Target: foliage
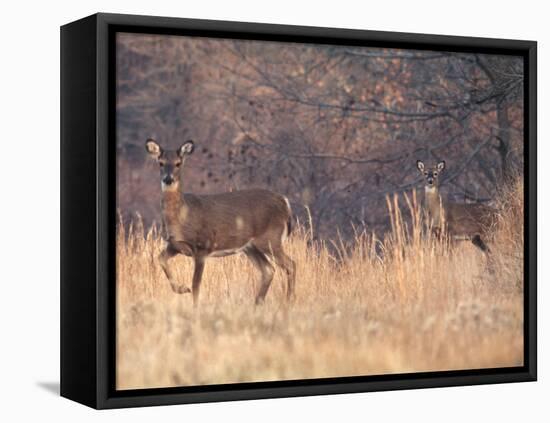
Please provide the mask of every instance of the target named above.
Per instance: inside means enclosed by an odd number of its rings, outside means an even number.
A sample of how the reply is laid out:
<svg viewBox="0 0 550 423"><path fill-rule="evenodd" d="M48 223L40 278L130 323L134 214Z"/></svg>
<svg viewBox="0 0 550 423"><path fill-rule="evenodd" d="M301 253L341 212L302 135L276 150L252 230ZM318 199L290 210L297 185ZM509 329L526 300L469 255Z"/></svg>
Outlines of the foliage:
<svg viewBox="0 0 550 423"><path fill-rule="evenodd" d="M347 240L352 239L357 228L375 231L380 237L388 228L384 197L389 194L407 192L418 183L415 163L417 159L446 159L449 169L443 181L443 192L459 201L491 201L496 189L515 172L522 169L523 143L523 63L519 57L460 53L267 42L190 37L119 34L117 41L117 92L118 206L129 215L139 211L148 227L159 215L159 181L154 164L145 160L143 145L147 137L154 137L165 146L175 148L189 138L196 140L198 150L186 163L184 184L187 191L204 193L225 191L255 186L270 188L288 196L299 219L305 222L307 206L311 211L315 235L322 239L335 239L339 234Z"/></svg>

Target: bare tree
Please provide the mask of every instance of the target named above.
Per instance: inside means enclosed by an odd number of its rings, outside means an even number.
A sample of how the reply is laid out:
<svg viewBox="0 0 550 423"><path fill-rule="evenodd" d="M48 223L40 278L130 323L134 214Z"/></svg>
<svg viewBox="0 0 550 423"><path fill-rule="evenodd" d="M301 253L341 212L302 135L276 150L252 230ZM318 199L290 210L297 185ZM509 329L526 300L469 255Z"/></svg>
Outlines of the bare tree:
<svg viewBox="0 0 550 423"><path fill-rule="evenodd" d="M332 238L338 232L345 237L353 233L353 226L382 231L387 228L387 213L383 199L389 193L411 190L419 183L415 169L416 159L445 159L450 167L447 177L442 183L442 190L462 201L489 201L496 188L522 168L523 146L523 63L519 57L460 53L209 39L132 35L119 39L119 61L118 146L124 146L119 167L123 170L125 160L135 156L128 152L150 135L167 142L179 143L186 138L194 138L201 153L185 176L188 189L215 192L251 186L270 187L287 195L300 219L305 219L305 207L312 213L316 235ZM149 201L135 193L137 183L143 189L147 181L133 181L131 194L120 197L123 208L143 210ZM145 217L154 216L154 210L146 210Z"/></svg>

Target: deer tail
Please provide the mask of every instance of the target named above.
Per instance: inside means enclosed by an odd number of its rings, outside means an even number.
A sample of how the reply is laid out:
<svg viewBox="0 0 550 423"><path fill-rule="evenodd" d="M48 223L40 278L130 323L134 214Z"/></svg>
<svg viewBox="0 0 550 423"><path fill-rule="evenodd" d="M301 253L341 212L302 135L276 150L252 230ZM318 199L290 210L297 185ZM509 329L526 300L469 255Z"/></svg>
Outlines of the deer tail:
<svg viewBox="0 0 550 423"><path fill-rule="evenodd" d="M292 229L292 218L290 215L287 221L287 237L291 235Z"/></svg>
<svg viewBox="0 0 550 423"><path fill-rule="evenodd" d="M284 197L285 202L287 206L288 212L288 218L286 224L286 232L287 237L291 235L292 229L292 210L289 201L287 197Z"/></svg>

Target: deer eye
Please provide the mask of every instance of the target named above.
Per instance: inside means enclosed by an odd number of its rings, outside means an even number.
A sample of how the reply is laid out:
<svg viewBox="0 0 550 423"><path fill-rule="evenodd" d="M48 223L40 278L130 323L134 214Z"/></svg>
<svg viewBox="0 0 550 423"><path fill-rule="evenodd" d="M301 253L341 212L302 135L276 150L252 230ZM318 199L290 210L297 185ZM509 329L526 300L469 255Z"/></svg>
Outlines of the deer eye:
<svg viewBox="0 0 550 423"><path fill-rule="evenodd" d="M163 167L164 165L164 163L163 162L159 162L160 167Z"/></svg>
<svg viewBox="0 0 550 423"><path fill-rule="evenodd" d="M179 162L174 165L179 168L181 164L181 162Z"/></svg>
<svg viewBox="0 0 550 423"><path fill-rule="evenodd" d="M428 174L427 170L426 172L425 170L424 175L427 176Z"/></svg>
<svg viewBox="0 0 550 423"><path fill-rule="evenodd" d="M437 177L438 173L436 172L434 172L433 175L435 177Z"/></svg>

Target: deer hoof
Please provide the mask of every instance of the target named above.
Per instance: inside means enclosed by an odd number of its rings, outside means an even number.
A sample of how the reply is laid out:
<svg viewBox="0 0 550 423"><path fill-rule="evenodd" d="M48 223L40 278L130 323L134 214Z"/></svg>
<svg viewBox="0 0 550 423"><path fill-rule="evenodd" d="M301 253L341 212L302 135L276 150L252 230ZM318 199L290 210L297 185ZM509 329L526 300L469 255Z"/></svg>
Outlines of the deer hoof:
<svg viewBox="0 0 550 423"><path fill-rule="evenodd" d="M177 285L172 285L172 290L176 293L181 294L190 293L192 292L190 288L189 288L184 285L176 286Z"/></svg>

